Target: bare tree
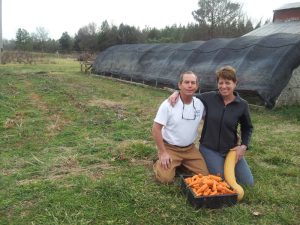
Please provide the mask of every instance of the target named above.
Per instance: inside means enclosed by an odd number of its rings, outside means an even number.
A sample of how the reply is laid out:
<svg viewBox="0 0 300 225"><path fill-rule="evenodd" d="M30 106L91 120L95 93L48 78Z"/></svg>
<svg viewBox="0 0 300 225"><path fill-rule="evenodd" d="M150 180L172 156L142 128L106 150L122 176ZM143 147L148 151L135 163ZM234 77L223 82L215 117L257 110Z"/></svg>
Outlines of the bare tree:
<svg viewBox="0 0 300 225"><path fill-rule="evenodd" d="M43 52L45 51L45 47L46 43L49 39L49 34L47 30L43 27L37 27L36 29L36 33L34 33L31 35L33 40L34 40L34 42L38 45L37 48L38 49L39 49Z"/></svg>

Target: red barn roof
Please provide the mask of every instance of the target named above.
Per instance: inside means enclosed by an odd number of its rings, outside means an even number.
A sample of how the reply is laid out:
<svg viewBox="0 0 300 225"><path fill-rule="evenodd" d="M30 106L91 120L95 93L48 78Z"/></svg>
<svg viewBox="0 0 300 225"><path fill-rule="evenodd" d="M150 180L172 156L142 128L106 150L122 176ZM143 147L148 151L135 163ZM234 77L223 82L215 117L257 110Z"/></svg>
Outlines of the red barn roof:
<svg viewBox="0 0 300 225"><path fill-rule="evenodd" d="M289 3L282 6L277 9L274 10L273 18L273 22L290 21L300 21L300 2L297 2L293 3Z"/></svg>

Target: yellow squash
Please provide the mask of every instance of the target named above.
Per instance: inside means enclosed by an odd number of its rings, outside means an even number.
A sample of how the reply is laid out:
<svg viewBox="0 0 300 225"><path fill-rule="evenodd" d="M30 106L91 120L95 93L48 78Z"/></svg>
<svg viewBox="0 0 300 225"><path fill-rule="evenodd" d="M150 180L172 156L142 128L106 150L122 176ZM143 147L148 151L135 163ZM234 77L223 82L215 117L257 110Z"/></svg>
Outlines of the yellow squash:
<svg viewBox="0 0 300 225"><path fill-rule="evenodd" d="M242 187L236 182L235 174L236 156L236 151L234 150L230 150L227 155L225 159L224 166L224 177L226 181L232 188L236 190L238 194L238 198L237 199L238 201L242 200L242 199L244 195L244 191Z"/></svg>

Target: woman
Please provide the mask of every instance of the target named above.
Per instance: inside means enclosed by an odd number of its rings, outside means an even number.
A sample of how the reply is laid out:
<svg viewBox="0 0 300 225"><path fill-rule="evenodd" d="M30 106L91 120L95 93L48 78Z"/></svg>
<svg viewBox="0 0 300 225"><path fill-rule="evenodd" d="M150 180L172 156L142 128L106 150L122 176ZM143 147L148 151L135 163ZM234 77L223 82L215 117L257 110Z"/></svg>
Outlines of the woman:
<svg viewBox="0 0 300 225"><path fill-rule="evenodd" d="M197 97L201 99L205 106L206 112L203 128L200 140L200 150L206 162L208 169L211 174L219 174L224 177L224 163L226 155L231 148L237 151L237 163L235 167L235 175L238 183L251 186L254 185L253 176L244 156L248 147L253 128L250 117L249 108L247 101L241 98L238 93L234 91L237 85L236 72L234 68L230 66L225 66L216 71L218 91L213 91L200 94ZM170 99L173 103L178 94L173 94ZM238 139L238 125L240 125L240 132L241 140Z"/></svg>

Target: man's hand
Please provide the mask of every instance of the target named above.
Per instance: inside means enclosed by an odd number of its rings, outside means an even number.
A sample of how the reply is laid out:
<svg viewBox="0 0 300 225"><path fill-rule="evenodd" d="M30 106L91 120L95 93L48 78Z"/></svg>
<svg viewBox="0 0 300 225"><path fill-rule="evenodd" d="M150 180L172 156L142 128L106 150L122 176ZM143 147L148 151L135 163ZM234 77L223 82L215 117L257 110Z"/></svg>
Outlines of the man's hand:
<svg viewBox="0 0 300 225"><path fill-rule="evenodd" d="M164 145L162 136L161 132L163 125L162 125L158 123L154 122L152 130L152 133L158 149L158 153L159 161L161 165L164 169L168 169L170 166L172 160Z"/></svg>
<svg viewBox="0 0 300 225"><path fill-rule="evenodd" d="M168 169L170 167L171 163L172 160L170 156L167 152L164 152L159 155L159 160L161 165L164 169Z"/></svg>
<svg viewBox="0 0 300 225"><path fill-rule="evenodd" d="M179 92L177 91L173 92L175 93L171 93L173 94L169 96L168 100L172 107L173 106L175 105L177 101L179 96Z"/></svg>
<svg viewBox="0 0 300 225"><path fill-rule="evenodd" d="M242 159L246 152L247 146L243 145L239 145L241 146L237 146L232 149L236 151L236 163L241 159Z"/></svg>

